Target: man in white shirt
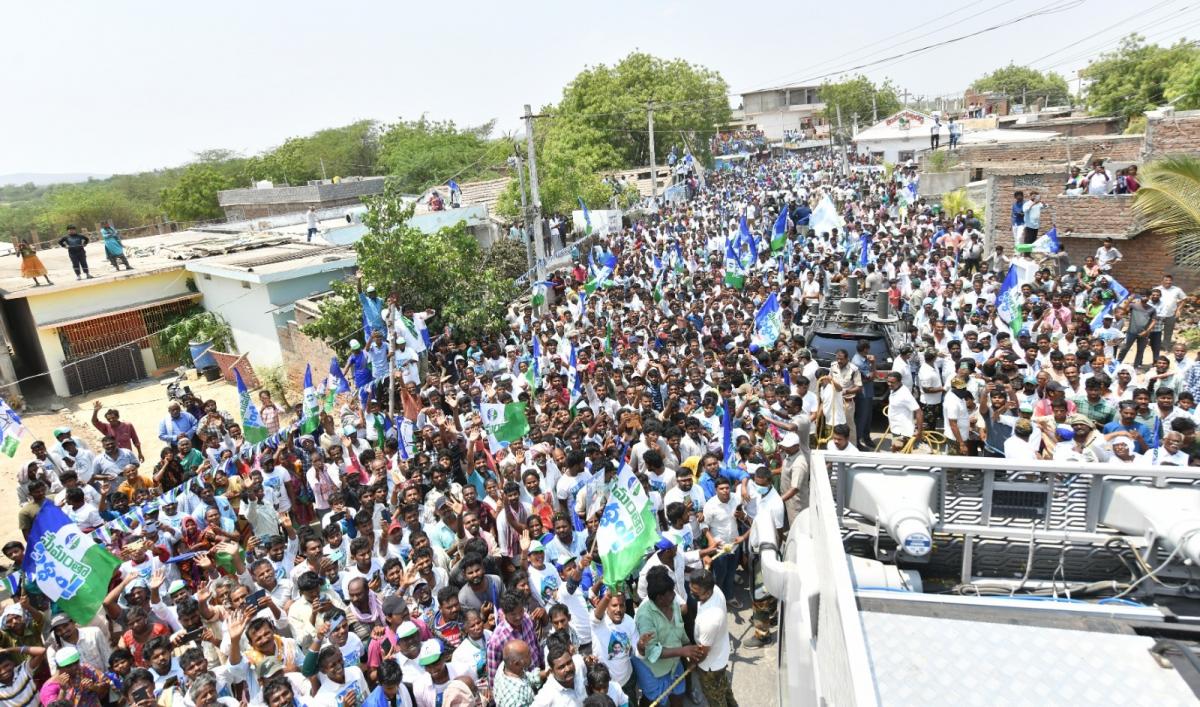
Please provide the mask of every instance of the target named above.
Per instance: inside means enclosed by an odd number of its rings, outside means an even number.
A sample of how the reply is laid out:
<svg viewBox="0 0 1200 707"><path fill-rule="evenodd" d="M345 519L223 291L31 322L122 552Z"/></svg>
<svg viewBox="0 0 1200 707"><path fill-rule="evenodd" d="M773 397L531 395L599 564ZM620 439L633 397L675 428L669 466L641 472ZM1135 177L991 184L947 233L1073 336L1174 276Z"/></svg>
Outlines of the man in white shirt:
<svg viewBox="0 0 1200 707"><path fill-rule="evenodd" d="M924 360L918 371L918 384L920 391L920 403L924 411L924 421L926 425L936 427L941 419L941 406L944 388L944 384L942 376L935 365L937 358L936 352L932 350L927 350L924 355Z"/></svg>
<svg viewBox="0 0 1200 707"><path fill-rule="evenodd" d="M902 372L893 370L887 374L887 383L890 389L888 408L888 423L891 436L891 450L896 451L904 447L908 440L923 434L924 426L923 413L909 387L904 385Z"/></svg>
<svg viewBox="0 0 1200 707"><path fill-rule="evenodd" d="M1186 298L1186 292L1173 284L1173 276L1169 274L1164 274L1159 289L1161 293L1160 303L1158 309L1159 317L1162 324L1162 350L1171 350L1172 344L1174 327L1179 304Z"/></svg>
<svg viewBox="0 0 1200 707"><path fill-rule="evenodd" d="M1183 435L1175 430L1164 433L1161 446L1149 450L1138 456L1139 463L1155 466L1161 465L1188 466L1189 455L1182 451Z"/></svg>
<svg viewBox="0 0 1200 707"><path fill-rule="evenodd" d="M944 426L943 433L951 453L957 453L965 456L970 454L968 442L970 441L970 416L967 403L967 399L970 395L961 379L954 379L951 385L952 389L950 394L946 396L943 404Z"/></svg>
<svg viewBox="0 0 1200 707"><path fill-rule="evenodd" d="M695 624L695 643L705 651L705 657L696 667L701 689L710 705L736 705L728 672L730 649L728 622L728 610L724 594L716 586L712 574L706 570L696 571L690 580L691 590L697 601Z"/></svg>
<svg viewBox="0 0 1200 707"><path fill-rule="evenodd" d="M1011 460L1022 461L1031 461L1037 459L1037 446L1031 440L1033 430L1032 423L1027 419L1018 419L1014 427L1014 434L1004 441L1003 447L1004 457Z"/></svg>

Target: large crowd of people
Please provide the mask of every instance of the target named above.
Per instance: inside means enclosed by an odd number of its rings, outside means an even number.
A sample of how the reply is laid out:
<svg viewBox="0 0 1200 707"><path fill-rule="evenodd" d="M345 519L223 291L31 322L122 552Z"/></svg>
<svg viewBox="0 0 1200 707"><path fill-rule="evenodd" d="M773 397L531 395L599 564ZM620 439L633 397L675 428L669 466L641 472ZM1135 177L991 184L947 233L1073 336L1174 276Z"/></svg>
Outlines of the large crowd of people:
<svg viewBox="0 0 1200 707"><path fill-rule="evenodd" d="M186 396L169 404L154 440L96 402L97 446L65 427L35 443L19 471L20 525L27 536L47 501L122 559L100 611L85 625L56 609L18 569L8 579L14 598L0 616L0 705L270 705L404 706L681 705L685 697L717 707L739 704L730 681L731 655L771 644L778 608L759 585L748 529L755 518L781 535L805 503L812 450L926 452L1079 462L1196 465L1200 365L1173 332L1184 294L1168 277L1148 292L1129 292L1110 275L1121 254L1110 243L1089 254L1055 252L1031 225L1021 196L1017 252L986 248L980 220L971 212L950 215L914 196L912 171L839 173L840 160L823 154L756 161L705 177L686 202L658 207L615 233L597 236L578 262L535 286L534 298L511 306L507 331L485 341L429 336L437 312L416 312L364 292L372 337L353 341L345 373L350 393L324 395L317 419L310 408L282 409L264 393L256 405L267 439L249 442L237 411ZM806 343L822 307L845 294L851 277L868 293L885 292L904 336L889 365L858 340L823 361ZM610 484L626 469L642 485L658 528L641 564L626 578L608 577L598 531L609 518ZM514 439L483 423L485 405L524 403L525 423ZM739 642L731 639L730 609L750 608L753 633ZM14 538L2 551L19 569L26 546ZM760 316L777 303L776 325Z"/></svg>

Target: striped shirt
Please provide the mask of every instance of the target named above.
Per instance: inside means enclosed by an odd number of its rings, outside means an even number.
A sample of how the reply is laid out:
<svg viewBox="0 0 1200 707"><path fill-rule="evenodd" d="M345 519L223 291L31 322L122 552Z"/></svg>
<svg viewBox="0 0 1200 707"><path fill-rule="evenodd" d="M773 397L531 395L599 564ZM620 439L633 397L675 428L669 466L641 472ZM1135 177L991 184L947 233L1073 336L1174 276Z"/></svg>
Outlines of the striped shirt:
<svg viewBox="0 0 1200 707"><path fill-rule="evenodd" d="M25 707L37 704L37 692L34 682L29 674L25 662L15 666L11 684L0 684L0 707Z"/></svg>

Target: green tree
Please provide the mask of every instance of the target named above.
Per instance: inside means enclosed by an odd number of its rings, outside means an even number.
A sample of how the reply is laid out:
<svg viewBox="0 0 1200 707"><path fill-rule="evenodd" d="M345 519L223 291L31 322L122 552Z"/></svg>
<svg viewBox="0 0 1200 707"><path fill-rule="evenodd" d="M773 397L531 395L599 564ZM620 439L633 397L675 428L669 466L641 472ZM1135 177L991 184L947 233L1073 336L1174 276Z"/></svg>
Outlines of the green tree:
<svg viewBox="0 0 1200 707"><path fill-rule="evenodd" d="M860 124L865 124L873 114L877 114L881 119L900 110L902 105L890 80L886 80L878 86L862 74L851 77L843 77L837 82L824 82L820 89L820 101L825 104L823 117L832 124L836 124L838 107L840 107L844 127L851 125L854 114L858 115Z"/></svg>
<svg viewBox="0 0 1200 707"><path fill-rule="evenodd" d="M1170 238L1179 265L1192 268L1200 268L1200 158L1177 154L1146 165L1139 173L1141 186L1134 196L1132 208L1140 219L1142 228L1165 234Z"/></svg>
<svg viewBox="0 0 1200 707"><path fill-rule="evenodd" d="M1170 71L1164 91L1164 97L1169 101L1173 101L1174 107L1178 110L1192 110L1200 108L1200 56L1196 56L1189 61L1181 63Z"/></svg>
<svg viewBox="0 0 1200 707"><path fill-rule="evenodd" d="M101 221L112 220L118 228L140 225L157 216L155 205L135 202L120 191L108 185L75 185L50 192L45 209L39 216L37 226L43 234L59 234L65 232L66 225L76 225L83 230L93 230Z"/></svg>
<svg viewBox="0 0 1200 707"><path fill-rule="evenodd" d="M1027 100L1031 103L1037 102L1044 106L1049 105L1064 105L1069 102L1070 96L1067 82L1060 74L1053 72L1041 72L1031 68L1010 63L976 80L971 87L977 92L996 92L1004 94L1010 98L1010 103Z"/></svg>
<svg viewBox="0 0 1200 707"><path fill-rule="evenodd" d="M1108 115L1116 114L1130 119L1165 103L1167 84L1183 66L1190 64L1200 55L1200 48L1182 40L1170 47L1146 44L1141 36L1134 34L1125 39L1118 50L1105 54L1082 71L1082 77L1090 81L1087 93L1088 106L1094 114Z"/></svg>
<svg viewBox="0 0 1200 707"><path fill-rule="evenodd" d="M495 333L503 329L506 306L518 294L514 282L486 259L484 253L463 221L429 235L409 224L414 205L404 202L400 188L390 180L383 194L366 199L367 212L362 216L368 232L355 244L359 273L364 285L374 285L380 292L396 294L400 302L416 309L435 309L458 336L471 337ZM354 287L343 283L336 283L333 296L322 300L318 319L304 327L305 333L335 342L362 326Z"/></svg>
<svg viewBox="0 0 1200 707"><path fill-rule="evenodd" d="M678 59L664 59L636 50L611 67L603 64L583 70L566 86L551 123L564 122L570 131L586 127L597 132L587 140L606 142L613 152L614 162L599 167L638 167L650 164L647 103L654 102L655 146L657 164L663 164L672 146L691 150L697 158L709 162L709 139L719 127L729 121L728 85L718 72Z"/></svg>
<svg viewBox="0 0 1200 707"><path fill-rule="evenodd" d="M307 181L338 176L378 174L377 162L379 143L378 127L374 121L364 120L346 126L322 130L305 137L293 137L259 157L248 161L246 171L251 178L303 186Z"/></svg>
<svg viewBox="0 0 1200 707"><path fill-rule="evenodd" d="M419 193L430 187L445 183L450 177L460 182L497 175L511 152L511 142L489 139L495 123L491 122L475 127L459 128L451 121L430 121L423 116L416 121L401 121L385 127L379 141L379 162L382 169L392 177L400 190L409 193Z"/></svg>
<svg viewBox="0 0 1200 707"><path fill-rule="evenodd" d="M592 208L606 207L613 192L600 181L602 172L649 165L648 102L655 102L656 162L662 166L672 146L689 150L702 162L710 162L709 140L718 127L729 122L728 86L717 72L680 60L666 60L636 51L612 66L601 65L584 70L565 87L560 104L542 107L540 113L550 115L536 120L535 134L539 179L539 193L545 213L566 213L577 208L580 197ZM519 186L513 182L497 203L501 213L511 218L521 217Z"/></svg>
<svg viewBox="0 0 1200 707"><path fill-rule="evenodd" d="M170 218L181 221L192 221L219 218L224 214L217 201L217 192L237 186L232 178L222 174L215 168L208 164L197 163L189 166L174 185L163 190L161 194L162 207Z"/></svg>

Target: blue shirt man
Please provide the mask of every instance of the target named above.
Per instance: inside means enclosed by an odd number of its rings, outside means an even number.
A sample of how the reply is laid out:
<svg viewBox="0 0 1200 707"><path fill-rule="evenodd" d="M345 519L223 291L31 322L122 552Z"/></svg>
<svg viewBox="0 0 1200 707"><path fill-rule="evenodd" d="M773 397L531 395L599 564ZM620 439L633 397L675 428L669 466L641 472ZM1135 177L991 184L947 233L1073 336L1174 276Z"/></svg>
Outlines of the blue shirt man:
<svg viewBox="0 0 1200 707"><path fill-rule="evenodd" d="M197 427L197 421L190 413L183 411L178 403L172 402L168 408L169 415L160 422L158 438L165 443L173 445L181 435L193 438Z"/></svg>
<svg viewBox="0 0 1200 707"><path fill-rule="evenodd" d="M347 372L351 373L350 377L353 381L356 387L362 388L371 384L373 380L369 360L358 341L351 339L350 346L352 352L349 358Z"/></svg>

